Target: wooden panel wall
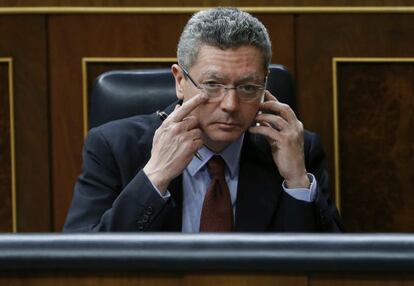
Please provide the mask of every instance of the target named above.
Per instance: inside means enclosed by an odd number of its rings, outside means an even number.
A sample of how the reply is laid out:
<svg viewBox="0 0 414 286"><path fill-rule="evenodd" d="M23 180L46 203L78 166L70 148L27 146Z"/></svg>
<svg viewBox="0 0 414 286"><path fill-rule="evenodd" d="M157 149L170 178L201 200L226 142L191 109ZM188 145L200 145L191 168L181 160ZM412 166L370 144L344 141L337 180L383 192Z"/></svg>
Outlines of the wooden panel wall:
<svg viewBox="0 0 414 286"><path fill-rule="evenodd" d="M397 59L392 62L338 62L338 99L339 135L341 178L343 192L341 194L342 216L355 231L389 232L396 231L411 232L414 227L414 195L412 191L414 187L414 156L409 155L414 152L414 134L412 130L414 123L414 57L411 62L402 62ZM370 203L374 208L366 207Z"/></svg>
<svg viewBox="0 0 414 286"><path fill-rule="evenodd" d="M330 7L341 6L412 6L413 2L410 0L334 0L275 0L271 1L265 0L144 0L140 1L132 0L81 0L83 1L75 0L0 0L0 6L19 7L24 7L55 6L74 7L78 6L101 7L132 7L136 6L145 7L147 6L152 7L203 7L226 6L262 7L264 7L271 5L276 7L281 6L301 7L322 6Z"/></svg>
<svg viewBox="0 0 414 286"><path fill-rule="evenodd" d="M49 166L49 131L47 86L46 61L46 17L41 15L0 15L0 57L9 57L13 59L13 75L14 103L15 143L16 157L17 225L19 231L49 231L51 227L50 202L51 204L49 174L51 170ZM0 167L2 171L8 165ZM6 152L6 147L1 151ZM10 188L8 183L6 188ZM8 177L7 181L12 180Z"/></svg>
<svg viewBox="0 0 414 286"><path fill-rule="evenodd" d="M0 14L0 57L13 57L15 65L15 83L16 163L18 230L23 231L60 231L69 205L75 180L80 171L83 136L82 59L93 57L109 59L103 66L90 66L87 71L89 88L97 70L120 67L119 63L110 63L111 58L175 57L175 50L179 35L190 13L148 14L143 13L117 14L65 14L44 12L39 14ZM334 57L414 57L414 13L364 14L360 13L338 14L307 14L298 12L285 14L262 13L256 14L267 27L272 38L274 55L273 62L286 65L297 78L299 111L306 128L313 130L321 135L327 155L328 169L332 178L331 187L335 185L335 165L333 111L333 87L332 62ZM357 225L355 208L361 210L368 205L371 210L383 208L383 204L377 203L374 198L365 203L353 204L359 189L353 187L359 185L361 178L342 176L341 186L345 223L349 231L374 231L380 229ZM399 209L394 203L382 213L396 212L397 224L393 231L414 231L414 225L410 218L403 220ZM350 148L360 143L350 135L346 141L340 142ZM342 172L350 172L357 156L341 167ZM352 76L337 79L346 86L353 82ZM338 92L342 100L347 100L348 88ZM348 112L340 112L341 120L348 119ZM341 148L340 159L348 155L345 148ZM406 97L401 97L402 104L412 102ZM7 146L2 143L0 152L6 152ZM5 222L3 230L9 229L10 222ZM365 72L357 66L352 66L357 70L360 74ZM1 174L9 173L6 168L1 167ZM0 89L1 100L4 101L4 90ZM10 190L2 189L2 193L8 194ZM402 123L407 117L398 118ZM407 87L404 92L413 93ZM18 0L15 5L24 5ZM374 100L372 107L378 106ZM365 188L366 196L370 190ZM412 140L409 136L403 140Z"/></svg>
<svg viewBox="0 0 414 286"><path fill-rule="evenodd" d="M10 232L13 228L13 223L12 190L12 169L11 138L11 132L10 111L11 113L9 98L10 100L10 88L9 84L11 76L10 71L10 65L12 65L11 59L0 58L0 166L3 166L0 170L0 206L1 204L0 213L0 232Z"/></svg>
<svg viewBox="0 0 414 286"><path fill-rule="evenodd" d="M296 25L296 73L299 91L299 109L306 126L322 135L324 146L327 152L330 173L333 178L334 172L334 160L333 91L333 77L332 62L335 57L359 58L372 57L396 57L407 58L414 57L413 47L414 43L414 15L403 14L395 15L298 15ZM341 192L345 193L360 190L359 185L364 183L367 200L362 204L354 204L352 200L344 203L344 213L348 214L349 221L345 220L348 231L376 231L371 228L361 228L357 225L351 223L361 220L362 207L374 214L370 218L380 220L380 216L374 216L376 212L392 213L401 211L399 204L392 204L385 208L382 202L385 198L380 199L372 195L371 189L375 187L375 181L371 185L365 182L367 178L356 181L345 175L344 180L350 180L340 182L342 187ZM396 225L392 230L407 231L414 231L414 218L408 218L404 220L395 220ZM399 99L401 105L411 103L412 91L408 86L403 92L407 95ZM346 148L352 148L360 145L358 138L350 136ZM372 171L371 176L383 168L379 165L364 166ZM379 101L372 100L369 112L383 103ZM342 111L340 119L347 118L352 115ZM354 164L360 163L358 155L351 159ZM356 167L350 166L347 172L357 172ZM399 181L397 173L388 179ZM402 124L406 117L397 118ZM340 153L338 157L343 158L346 153ZM353 99L348 97L340 100L347 101ZM361 125L367 127L365 122L360 122ZM346 93L342 93L338 96L346 96ZM405 180L412 180L408 176ZM367 223L373 222L367 219ZM382 228L377 231L386 229Z"/></svg>

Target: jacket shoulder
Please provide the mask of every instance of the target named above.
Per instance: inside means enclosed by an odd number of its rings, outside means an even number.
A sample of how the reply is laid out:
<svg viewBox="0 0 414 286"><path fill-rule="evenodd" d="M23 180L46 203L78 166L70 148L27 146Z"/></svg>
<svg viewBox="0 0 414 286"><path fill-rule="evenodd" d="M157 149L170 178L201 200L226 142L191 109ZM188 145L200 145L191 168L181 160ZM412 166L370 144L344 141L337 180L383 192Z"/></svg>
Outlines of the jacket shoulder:
<svg viewBox="0 0 414 286"><path fill-rule="evenodd" d="M91 156L104 165L111 168L117 167L124 180L129 180L134 173L144 165L149 158L151 151L153 138L155 131L159 126L161 122L154 114L150 115L141 115L119 120L113 121L97 127L90 130L85 140L84 149L83 154Z"/></svg>
<svg viewBox="0 0 414 286"><path fill-rule="evenodd" d="M108 141L113 142L117 142L121 137L123 141L124 140L129 137L140 137L146 133L150 132L154 133L161 123L154 114L147 115L139 115L127 118L117 120L109 122L94 128L89 131L88 136L90 133L93 137L97 133L105 137Z"/></svg>

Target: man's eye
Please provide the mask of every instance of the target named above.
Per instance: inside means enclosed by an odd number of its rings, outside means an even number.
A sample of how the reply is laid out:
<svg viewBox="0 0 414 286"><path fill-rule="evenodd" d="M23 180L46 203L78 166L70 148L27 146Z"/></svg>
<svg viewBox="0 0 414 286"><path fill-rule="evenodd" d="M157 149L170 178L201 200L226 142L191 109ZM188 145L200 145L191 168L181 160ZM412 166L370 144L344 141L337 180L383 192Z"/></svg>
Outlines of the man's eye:
<svg viewBox="0 0 414 286"><path fill-rule="evenodd" d="M205 88L212 90L216 89L220 89L221 87L221 85L216 83L208 83L210 82L203 84Z"/></svg>
<svg viewBox="0 0 414 286"><path fill-rule="evenodd" d="M239 86L238 89L243 92L249 93L253 93L257 91L258 89L258 87L254 85L241 85L243 86Z"/></svg>

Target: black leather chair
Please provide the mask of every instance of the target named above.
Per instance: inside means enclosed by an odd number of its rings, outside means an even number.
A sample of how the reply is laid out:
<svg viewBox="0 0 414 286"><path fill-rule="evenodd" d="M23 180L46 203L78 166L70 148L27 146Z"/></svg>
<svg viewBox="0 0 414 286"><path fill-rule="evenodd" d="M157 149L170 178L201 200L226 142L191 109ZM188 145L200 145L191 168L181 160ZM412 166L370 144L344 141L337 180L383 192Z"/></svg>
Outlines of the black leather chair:
<svg viewBox="0 0 414 286"><path fill-rule="evenodd" d="M114 71L104 73L97 78L91 97L89 98L88 123L89 129L110 121L140 114L148 114L164 108L176 100L175 89L175 82L170 69L148 69L144 70ZM274 64L270 66L270 73L268 77L267 89L281 101L290 105L295 112L296 110L296 103L294 81L291 75L284 66Z"/></svg>

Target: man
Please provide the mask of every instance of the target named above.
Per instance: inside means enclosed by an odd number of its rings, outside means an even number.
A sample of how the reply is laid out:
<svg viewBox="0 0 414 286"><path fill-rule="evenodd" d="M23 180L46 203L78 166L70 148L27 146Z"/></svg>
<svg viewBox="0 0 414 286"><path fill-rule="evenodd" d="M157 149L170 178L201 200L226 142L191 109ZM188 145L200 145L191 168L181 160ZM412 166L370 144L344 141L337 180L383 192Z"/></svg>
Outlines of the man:
<svg viewBox="0 0 414 286"><path fill-rule="evenodd" d="M172 66L179 102L169 107L162 113L134 117L112 122L91 130L85 142L82 173L76 184L72 204L64 227L64 231L179 231L188 232L211 231L341 231L340 221L336 210L329 197L327 175L323 166L323 151L316 135L306 131L289 106L281 103L264 88L271 58L271 44L266 28L250 14L231 8L217 8L196 13L188 22L181 36L177 49L178 63Z"/></svg>

